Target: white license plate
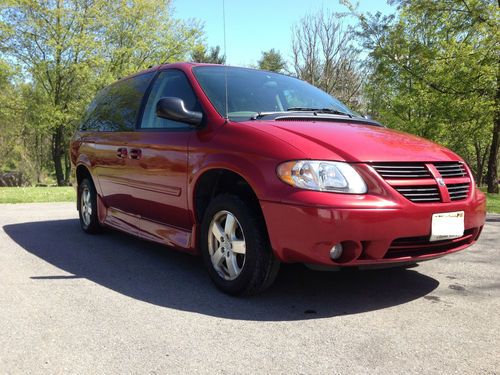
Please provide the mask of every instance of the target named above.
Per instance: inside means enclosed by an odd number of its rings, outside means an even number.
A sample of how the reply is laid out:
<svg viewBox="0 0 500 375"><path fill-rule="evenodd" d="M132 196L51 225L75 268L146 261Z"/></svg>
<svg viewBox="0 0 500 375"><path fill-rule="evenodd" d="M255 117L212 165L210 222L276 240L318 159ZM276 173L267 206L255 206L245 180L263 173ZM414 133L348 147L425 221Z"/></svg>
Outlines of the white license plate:
<svg viewBox="0 0 500 375"><path fill-rule="evenodd" d="M464 211L456 211L458 212L438 213L432 215L432 225L431 232L430 241L437 241L456 238L463 236L464 232Z"/></svg>

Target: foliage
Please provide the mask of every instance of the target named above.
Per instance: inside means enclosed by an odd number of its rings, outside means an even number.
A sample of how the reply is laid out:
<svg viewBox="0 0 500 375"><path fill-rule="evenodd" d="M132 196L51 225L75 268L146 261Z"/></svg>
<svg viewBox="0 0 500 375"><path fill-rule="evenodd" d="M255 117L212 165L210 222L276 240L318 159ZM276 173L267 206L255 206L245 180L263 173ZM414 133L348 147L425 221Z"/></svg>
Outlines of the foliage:
<svg viewBox="0 0 500 375"><path fill-rule="evenodd" d="M152 65L184 59L199 42L202 28L196 23L179 21L170 17L170 0L119 0L115 1L93 0L50 0L41 2L32 0L6 0L0 7L0 57L19 70L21 84L16 86L28 111L18 111L20 118L15 119L17 134L24 128L31 134L26 150L30 152L36 149L41 159L35 168L46 167L47 150L51 157L49 168L54 168L57 184L68 184L70 171L67 149L69 138L74 131L81 114L98 89L116 79Z"/></svg>
<svg viewBox="0 0 500 375"><path fill-rule="evenodd" d="M292 60L288 65L295 75L323 89L359 111L366 112L386 125L425 137L447 146L465 158L474 171L478 183L488 182L490 192L498 191L498 156L500 125L500 53L499 4L492 0L389 0L398 9L394 15L362 14L347 0L341 0L360 21L357 34L343 23L343 15L322 11L307 15L298 21L292 29ZM67 150L68 143L86 106L100 88L117 79L152 65L182 60L222 64L226 61L219 46L208 48L203 41L202 26L196 21L181 21L171 17L171 0L3 0L0 4L0 171L19 170L33 182L57 181L60 185L69 184L70 166ZM263 53L258 66L263 69L285 71L287 65L279 51L272 49ZM356 34L369 55L360 54L355 38Z"/></svg>
<svg viewBox="0 0 500 375"><path fill-rule="evenodd" d="M26 203L49 202L72 202L76 201L76 193L75 188L71 187L0 187L0 204L9 203Z"/></svg>
<svg viewBox="0 0 500 375"><path fill-rule="evenodd" d="M0 172L3 170L11 170L15 165L15 161L17 158L14 151L15 148L13 142L17 135L16 133L17 129L14 129L11 125L11 121L19 115L19 110L15 103L19 103L19 92L16 91L15 87L10 81L12 77L12 72L7 62L0 60L0 155L2 155L2 162L0 166ZM15 121L19 121L18 117Z"/></svg>
<svg viewBox="0 0 500 375"><path fill-rule="evenodd" d="M191 55L191 61L199 63L223 64L225 64L225 56L221 54L221 50L220 46L212 47L209 50L205 45L201 44L196 46L193 51Z"/></svg>
<svg viewBox="0 0 500 375"><path fill-rule="evenodd" d="M500 36L498 26L499 11L496 3L485 0L403 0L392 3L399 5L397 17L357 13L351 5L351 9L358 17L361 28L358 35L370 53L368 62L371 73L364 89L369 114L387 125L431 139L449 147L464 157L473 168L478 184L482 182L485 170L498 191L497 179L498 139L498 68Z"/></svg>
<svg viewBox="0 0 500 375"><path fill-rule="evenodd" d="M258 65L259 69L282 73L286 70L287 65L286 62L282 56L278 50L277 52L274 48L267 51L263 51L261 59L258 61Z"/></svg>

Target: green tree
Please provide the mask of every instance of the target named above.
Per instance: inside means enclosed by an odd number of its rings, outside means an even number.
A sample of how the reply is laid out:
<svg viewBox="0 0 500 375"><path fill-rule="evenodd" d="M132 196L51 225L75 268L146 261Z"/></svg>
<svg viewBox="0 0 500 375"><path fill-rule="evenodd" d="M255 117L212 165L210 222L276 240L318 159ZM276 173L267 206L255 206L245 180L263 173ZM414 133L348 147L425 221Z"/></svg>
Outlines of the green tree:
<svg viewBox="0 0 500 375"><path fill-rule="evenodd" d="M489 192L498 192L497 175L499 124L499 78L498 63L500 34L498 28L499 10L497 2L485 0L403 0L391 2L399 7L397 17L355 13L355 9L349 4L350 8L358 17L361 29L359 35L369 52L371 74L365 88L366 97L371 114L390 126L417 134L444 144L463 155L475 172L477 182L481 183L485 169Z"/></svg>
<svg viewBox="0 0 500 375"><path fill-rule="evenodd" d="M287 66L286 62L282 56L278 50L277 52L274 48L267 51L263 51L261 59L258 61L258 65L259 69L271 71L281 73L285 71Z"/></svg>
<svg viewBox="0 0 500 375"><path fill-rule="evenodd" d="M47 166L45 162L51 156L48 152L50 145L47 134L43 134L32 121L36 115L39 102L31 89L31 84L23 81L21 76L6 62L0 60L0 172L18 171L22 173L24 181L32 181L41 182L43 175L43 168Z"/></svg>
<svg viewBox="0 0 500 375"><path fill-rule="evenodd" d="M8 61L19 68L36 102L25 96L30 102L30 123L38 129L38 134L47 134L50 142L50 153L57 183L63 185L68 183L70 171L67 148L69 139L85 107L98 89L113 80L151 65L184 59L199 41L201 30L198 24L181 22L170 17L170 0L123 0L115 1L93 0L50 0L41 2L32 0L6 0L0 7L0 53Z"/></svg>
<svg viewBox="0 0 500 375"><path fill-rule="evenodd" d="M222 64L225 64L226 59L224 55L221 55L221 49L218 45L209 49L205 45L201 44L196 46L191 54L191 61L198 63Z"/></svg>
<svg viewBox="0 0 500 375"><path fill-rule="evenodd" d="M22 108L22 102L20 93L16 88L12 81L14 78L14 73L7 63L0 59L0 156L2 163L0 166L0 172L13 170L17 167L16 162L19 158L15 142L19 135L19 129L15 128L11 126L12 120L19 124L21 121L20 116Z"/></svg>

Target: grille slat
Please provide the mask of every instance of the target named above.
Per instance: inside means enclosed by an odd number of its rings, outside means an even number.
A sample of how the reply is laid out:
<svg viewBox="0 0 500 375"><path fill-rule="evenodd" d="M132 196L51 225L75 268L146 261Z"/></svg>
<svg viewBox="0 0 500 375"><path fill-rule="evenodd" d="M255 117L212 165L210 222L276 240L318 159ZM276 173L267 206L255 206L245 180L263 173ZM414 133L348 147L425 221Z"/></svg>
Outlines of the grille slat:
<svg viewBox="0 0 500 375"><path fill-rule="evenodd" d="M447 186L450 197L451 200L454 201L459 200L466 199L469 194L470 186L469 188L469 183L463 183L459 184L451 184Z"/></svg>
<svg viewBox="0 0 500 375"><path fill-rule="evenodd" d="M459 163L448 164L439 164L439 163L435 165L437 169L441 169L439 170L446 169L462 169L463 167L463 165Z"/></svg>
<svg viewBox="0 0 500 375"><path fill-rule="evenodd" d="M426 170L417 170L411 169L413 170L407 169L406 170L400 169L402 170L390 169L379 168L377 169L380 173L384 173L403 174L420 174L427 175L430 173Z"/></svg>
<svg viewBox="0 0 500 375"><path fill-rule="evenodd" d="M412 193L410 192L429 191L433 191L436 189L434 188L423 188L419 189L411 188L398 188L398 191L403 192Z"/></svg>
<svg viewBox="0 0 500 375"><path fill-rule="evenodd" d="M409 192L404 192L397 188L397 190L405 195L437 195L438 197L439 193L434 189L431 191L432 190L426 190L420 191L416 190Z"/></svg>
<svg viewBox="0 0 500 375"><path fill-rule="evenodd" d="M440 201L441 199L438 188L437 186L418 186L409 188L407 187L402 188L398 187L395 187L396 190L406 198L413 202L423 203L428 202L433 202Z"/></svg>
<svg viewBox="0 0 500 375"><path fill-rule="evenodd" d="M462 170L462 166L460 165L438 165L440 164L436 165L436 168L440 170L442 170L457 169Z"/></svg>
<svg viewBox="0 0 500 375"><path fill-rule="evenodd" d="M418 178L427 177L427 175L423 175L407 174L382 174L382 177L389 179L394 178Z"/></svg>
<svg viewBox="0 0 500 375"><path fill-rule="evenodd" d="M464 177L467 175L466 172L464 165L462 163L458 163L454 162L456 163L437 163L433 166L438 170L442 177L448 178L451 177Z"/></svg>
<svg viewBox="0 0 500 375"><path fill-rule="evenodd" d="M409 173L408 171L400 171L394 172L396 171L391 171L379 170L379 173L384 174L388 174L398 176L409 176L411 179L412 177L416 178L428 176L430 174L426 171L417 171Z"/></svg>
<svg viewBox="0 0 500 375"><path fill-rule="evenodd" d="M424 164L387 164L381 163L379 164L373 164L372 166L383 178L390 179L394 179L403 178L407 179L420 178L432 177L429 171Z"/></svg>
<svg viewBox="0 0 500 375"><path fill-rule="evenodd" d="M408 198L413 202L423 202L421 203L430 202L434 202L442 200L438 197L436 198Z"/></svg>
<svg viewBox="0 0 500 375"><path fill-rule="evenodd" d="M422 197L439 197L439 194L437 193L404 193L404 196L407 197L417 197L415 198Z"/></svg>
<svg viewBox="0 0 500 375"><path fill-rule="evenodd" d="M452 169L442 169L441 168L440 173L444 174L449 173L457 173L455 172L463 173L463 170L460 168L454 168Z"/></svg>

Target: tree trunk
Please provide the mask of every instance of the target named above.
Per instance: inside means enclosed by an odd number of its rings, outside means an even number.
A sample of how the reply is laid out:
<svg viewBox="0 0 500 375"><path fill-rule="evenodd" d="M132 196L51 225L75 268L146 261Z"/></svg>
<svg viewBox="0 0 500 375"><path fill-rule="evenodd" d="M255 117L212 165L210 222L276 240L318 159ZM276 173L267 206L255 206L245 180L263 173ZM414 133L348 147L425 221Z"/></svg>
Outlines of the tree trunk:
<svg viewBox="0 0 500 375"><path fill-rule="evenodd" d="M498 155L499 147L500 125L500 62L496 62L498 63L497 70L497 85L495 101L496 106L494 123L492 139L490 150L488 165L488 175L487 173L488 190L486 190L490 193L499 193L498 180Z"/></svg>
<svg viewBox="0 0 500 375"><path fill-rule="evenodd" d="M494 126L493 135L488 164L488 193L499 193L498 180L498 175L497 171L498 167L498 158L499 142L500 124L500 120L497 114Z"/></svg>
<svg viewBox="0 0 500 375"><path fill-rule="evenodd" d="M54 131L52 135L52 156L56 174L57 186L65 186L66 184L62 163L62 158L64 150L63 149L63 128L60 124Z"/></svg>
<svg viewBox="0 0 500 375"><path fill-rule="evenodd" d="M486 165L489 151L490 146L488 144L484 149L482 155L481 161L482 169L480 186L482 186L484 181L484 175L483 170L484 172L484 166Z"/></svg>
<svg viewBox="0 0 500 375"><path fill-rule="evenodd" d="M483 170L484 164L482 163L482 159L481 157L482 155L480 146L478 141L476 140L475 140L474 144L476 160L476 169L475 174L476 184L481 187L483 175Z"/></svg>
<svg viewBox="0 0 500 375"><path fill-rule="evenodd" d="M64 158L65 176L65 181L67 185L69 185L71 181L70 182L71 174L71 164L68 152L65 150L64 154Z"/></svg>

